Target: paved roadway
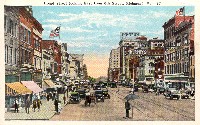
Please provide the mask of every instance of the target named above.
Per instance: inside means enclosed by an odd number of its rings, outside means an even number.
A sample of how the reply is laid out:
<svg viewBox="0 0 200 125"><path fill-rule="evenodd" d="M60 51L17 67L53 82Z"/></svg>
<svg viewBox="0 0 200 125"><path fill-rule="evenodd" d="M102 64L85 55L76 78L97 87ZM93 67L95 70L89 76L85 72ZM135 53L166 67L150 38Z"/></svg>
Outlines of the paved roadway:
<svg viewBox="0 0 200 125"><path fill-rule="evenodd" d="M194 121L195 119L195 100L186 99L178 100L171 100L165 99L163 95L156 96L155 93L148 93L136 92L135 94L139 96L139 99L137 99L133 101L131 101L131 105L134 107L130 110L130 116L132 117L132 110L133 112L133 118L128 118L130 119L124 118L125 114L125 110L124 105L125 100L123 99L129 92L130 88L126 88L119 86L121 87L115 88L109 88L109 92L111 96L111 99L105 99L105 102L100 102L95 105L93 102L90 107L85 107L84 104L84 100L82 100L80 104L69 104L64 107L59 115L54 115L50 120L74 121L128 121L126 120L133 121Z"/></svg>

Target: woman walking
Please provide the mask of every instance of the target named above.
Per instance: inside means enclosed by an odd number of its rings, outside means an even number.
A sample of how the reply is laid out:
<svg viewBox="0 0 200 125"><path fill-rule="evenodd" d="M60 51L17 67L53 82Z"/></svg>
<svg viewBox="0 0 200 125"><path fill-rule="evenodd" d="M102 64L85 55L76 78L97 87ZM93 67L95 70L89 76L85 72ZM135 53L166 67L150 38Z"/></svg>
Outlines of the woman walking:
<svg viewBox="0 0 200 125"><path fill-rule="evenodd" d="M33 105L34 113L37 106L36 101L36 100L33 101Z"/></svg>
<svg viewBox="0 0 200 125"><path fill-rule="evenodd" d="M40 112L40 105L42 105L41 101L40 100L39 98L37 101L38 112L39 110Z"/></svg>

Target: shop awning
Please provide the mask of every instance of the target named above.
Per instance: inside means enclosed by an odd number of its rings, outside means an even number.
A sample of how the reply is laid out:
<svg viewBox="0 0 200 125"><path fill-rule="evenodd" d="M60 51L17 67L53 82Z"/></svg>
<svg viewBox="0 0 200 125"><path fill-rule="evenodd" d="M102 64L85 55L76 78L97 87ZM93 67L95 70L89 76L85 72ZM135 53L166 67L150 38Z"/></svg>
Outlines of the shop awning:
<svg viewBox="0 0 200 125"><path fill-rule="evenodd" d="M188 82L188 77L166 77L165 80L165 82Z"/></svg>
<svg viewBox="0 0 200 125"><path fill-rule="evenodd" d="M54 87L56 85L50 80L44 80L45 83L50 87Z"/></svg>
<svg viewBox="0 0 200 125"><path fill-rule="evenodd" d="M30 94L33 92L31 90L27 88L22 84L19 82L15 82L13 83L6 83L6 86L13 90L18 94ZM7 90L6 91L6 96L7 94L12 95L12 92Z"/></svg>
<svg viewBox="0 0 200 125"><path fill-rule="evenodd" d="M33 81L21 81L21 83L29 89L33 91L33 93L38 93L44 90L42 89Z"/></svg>

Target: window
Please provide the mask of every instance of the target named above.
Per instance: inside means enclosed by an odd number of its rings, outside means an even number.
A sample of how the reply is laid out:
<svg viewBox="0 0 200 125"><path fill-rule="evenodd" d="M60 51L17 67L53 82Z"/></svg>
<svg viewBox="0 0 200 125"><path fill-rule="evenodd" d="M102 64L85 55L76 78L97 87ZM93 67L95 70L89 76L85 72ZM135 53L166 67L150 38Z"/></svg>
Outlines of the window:
<svg viewBox="0 0 200 125"><path fill-rule="evenodd" d="M180 46L181 44L181 39L179 35L176 39L177 46Z"/></svg>
<svg viewBox="0 0 200 125"><path fill-rule="evenodd" d="M27 37L28 40L29 45L31 42L31 34L29 30L28 33L28 39Z"/></svg>
<svg viewBox="0 0 200 125"><path fill-rule="evenodd" d="M184 44L188 44L188 34L186 34L183 36L183 40Z"/></svg>
<svg viewBox="0 0 200 125"><path fill-rule="evenodd" d="M188 52L188 48L185 48L184 52L184 56L188 57L189 53Z"/></svg>
<svg viewBox="0 0 200 125"><path fill-rule="evenodd" d="M15 47L14 59L14 63L17 64L17 49Z"/></svg>
<svg viewBox="0 0 200 125"><path fill-rule="evenodd" d="M34 68L36 68L36 58L34 58Z"/></svg>
<svg viewBox="0 0 200 125"><path fill-rule="evenodd" d="M26 37L27 29L24 28L24 34L23 39L26 43L27 39L27 35Z"/></svg>
<svg viewBox="0 0 200 125"><path fill-rule="evenodd" d="M4 32L6 32L7 28L7 17L8 16L4 15Z"/></svg>
<svg viewBox="0 0 200 125"><path fill-rule="evenodd" d="M19 37L21 41L23 40L24 32L24 28L21 24L20 29L19 33L20 31L19 35L21 35Z"/></svg>
<svg viewBox="0 0 200 125"><path fill-rule="evenodd" d="M12 52L12 48L10 48L10 64L12 64L12 56L13 56Z"/></svg>
<svg viewBox="0 0 200 125"><path fill-rule="evenodd" d="M167 65L167 74L169 74L169 65Z"/></svg>
<svg viewBox="0 0 200 125"><path fill-rule="evenodd" d="M14 29L15 33L14 34L17 38L17 32L18 30L17 23L15 23Z"/></svg>
<svg viewBox="0 0 200 125"><path fill-rule="evenodd" d="M5 45L5 63L8 63L8 47L9 46Z"/></svg>
<svg viewBox="0 0 200 125"><path fill-rule="evenodd" d="M9 23L9 28L8 33L13 34L13 22L10 18Z"/></svg>

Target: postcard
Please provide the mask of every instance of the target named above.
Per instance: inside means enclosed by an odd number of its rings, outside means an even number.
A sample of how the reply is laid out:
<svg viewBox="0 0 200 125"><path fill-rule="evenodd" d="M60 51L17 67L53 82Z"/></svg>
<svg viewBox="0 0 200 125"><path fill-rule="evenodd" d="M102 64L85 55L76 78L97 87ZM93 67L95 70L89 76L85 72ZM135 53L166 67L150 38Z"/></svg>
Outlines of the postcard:
<svg viewBox="0 0 200 125"><path fill-rule="evenodd" d="M169 123L194 124L198 123L198 83L197 77L198 73L198 20L197 13L198 7L194 1L171 1L166 2L158 1L90 1L65 1L57 0L18 1L9 0L4 2L1 14L3 18L2 45L1 49L3 69L1 74L2 78L2 102L1 106L3 117L1 118L4 124L29 123L42 122L42 124L84 124L131 124L135 123L154 124L165 124Z"/></svg>

